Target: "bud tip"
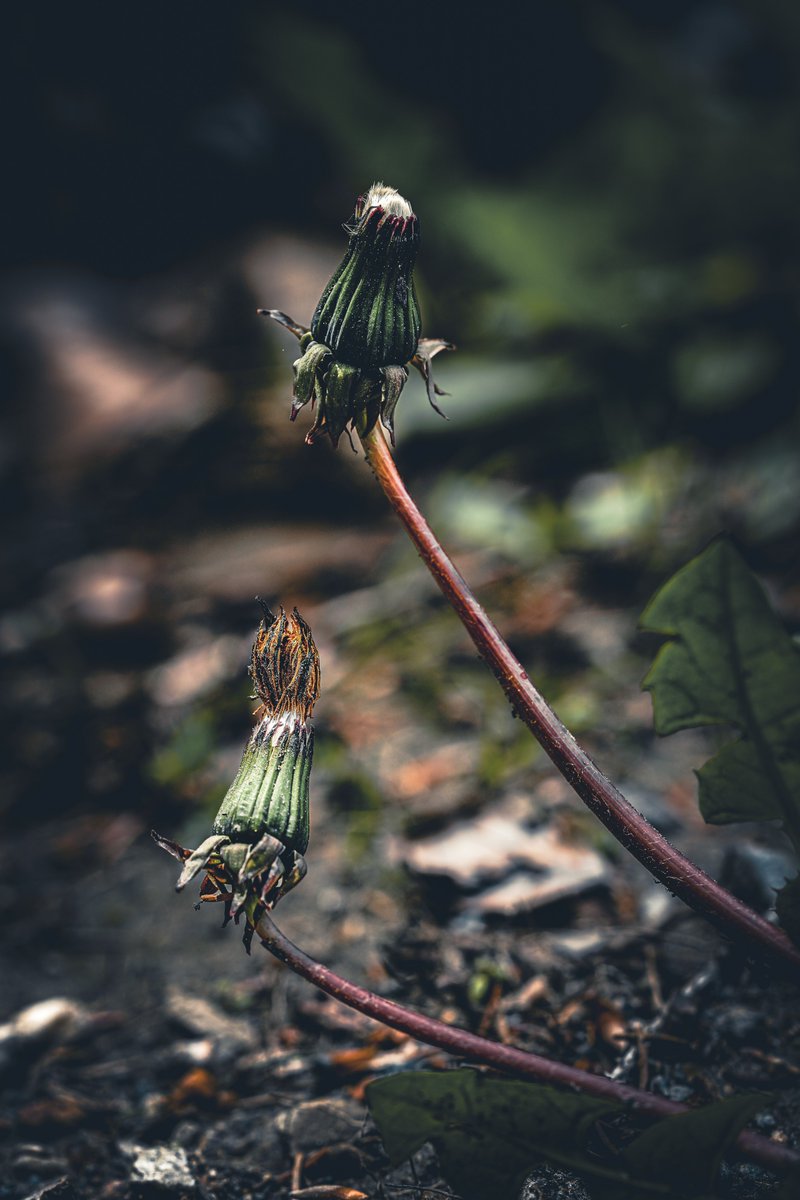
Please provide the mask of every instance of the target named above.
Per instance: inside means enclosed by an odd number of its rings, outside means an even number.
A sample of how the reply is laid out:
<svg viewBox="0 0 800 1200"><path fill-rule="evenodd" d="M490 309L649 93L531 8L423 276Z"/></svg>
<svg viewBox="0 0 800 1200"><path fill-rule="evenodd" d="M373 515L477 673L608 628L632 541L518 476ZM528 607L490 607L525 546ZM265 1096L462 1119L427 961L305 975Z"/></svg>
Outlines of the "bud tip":
<svg viewBox="0 0 800 1200"><path fill-rule="evenodd" d="M357 216L361 216L372 208L380 207L387 215L407 220L414 216L413 210L410 203L395 189L380 182L375 182L359 200L357 207Z"/></svg>

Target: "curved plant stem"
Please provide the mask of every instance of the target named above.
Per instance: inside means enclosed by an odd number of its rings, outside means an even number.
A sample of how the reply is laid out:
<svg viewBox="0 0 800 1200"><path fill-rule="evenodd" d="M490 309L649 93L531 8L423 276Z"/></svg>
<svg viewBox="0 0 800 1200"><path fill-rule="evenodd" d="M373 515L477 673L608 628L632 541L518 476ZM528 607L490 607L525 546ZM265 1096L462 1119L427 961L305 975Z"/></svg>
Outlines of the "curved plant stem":
<svg viewBox="0 0 800 1200"><path fill-rule="evenodd" d="M513 1076L568 1088L617 1103L654 1118L673 1115L688 1111L686 1106L624 1084L503 1044L494 1042L460 1028L423 1015L354 984L313 959L282 934L269 915L264 915L255 928L265 949L295 972L340 1002L421 1042L444 1050L469 1061L482 1063ZM739 1134L735 1147L741 1154L773 1170L784 1172L800 1164L800 1153L746 1130Z"/></svg>
<svg viewBox="0 0 800 1200"><path fill-rule="evenodd" d="M367 460L392 507L404 525L431 574L461 620L480 653L497 678L518 717L525 722L568 783L617 840L641 862L657 880L732 939L743 939L798 971L800 967L800 951L783 932L755 913L675 849L627 800L595 764L541 696L440 545L402 482L379 422L361 439Z"/></svg>

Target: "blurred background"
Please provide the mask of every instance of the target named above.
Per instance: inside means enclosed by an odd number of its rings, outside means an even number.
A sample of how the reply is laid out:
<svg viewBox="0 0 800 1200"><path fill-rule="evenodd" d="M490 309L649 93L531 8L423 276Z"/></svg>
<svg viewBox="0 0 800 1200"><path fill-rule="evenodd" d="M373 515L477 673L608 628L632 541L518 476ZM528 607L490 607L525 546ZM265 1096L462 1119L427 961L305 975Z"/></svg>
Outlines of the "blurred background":
<svg viewBox="0 0 800 1200"><path fill-rule="evenodd" d="M146 839L150 825L189 844L204 836L251 727L247 660L259 613L253 597L299 607L316 632L323 663L309 881L284 904L287 926L353 969L410 912L443 921L515 920L523 930L596 928L641 910L648 883L637 867L612 868L605 837L549 770L403 540L360 455L302 442L309 414L288 423L294 339L255 316L261 304L306 322L346 243L341 225L368 184L382 179L410 197L423 228L417 276L425 334L454 340L459 352L436 359L448 422L429 409L419 380L411 380L397 411L398 463L431 520L545 694L637 804L717 869L725 835L706 839L695 810L693 771L708 751L700 732L656 743L640 683L656 644L636 633L637 616L655 588L721 530L733 536L792 629L800 622L798 383L800 379L800 11L790 0L584 0L455 18L446 4L373 9L323 4L173 3L157 6L18 6L7 20L6 255L0 310L7 405L0 436L0 479L6 531L1 576L4 945L0 1000L6 1012L56 991L90 1000L148 988L158 968L200 978L210 968L244 977L254 969L210 919L172 896L173 867ZM519 870L507 833L520 828L549 835L546 859ZM563 854L561 881L540 890Z"/></svg>

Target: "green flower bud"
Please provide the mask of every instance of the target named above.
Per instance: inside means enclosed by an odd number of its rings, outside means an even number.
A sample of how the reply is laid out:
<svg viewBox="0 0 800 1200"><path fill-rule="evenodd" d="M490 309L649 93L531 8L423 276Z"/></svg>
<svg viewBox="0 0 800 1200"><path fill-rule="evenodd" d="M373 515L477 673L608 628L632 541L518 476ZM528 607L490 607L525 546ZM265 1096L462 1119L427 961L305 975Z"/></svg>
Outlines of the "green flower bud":
<svg viewBox="0 0 800 1200"><path fill-rule="evenodd" d="M296 611L290 616L281 609L278 618L266 611L270 624L262 623L253 648L250 670L263 713L244 751L240 768L226 795L213 824L213 833L225 835L237 842L256 843L266 834L280 840L286 848L304 854L309 839L309 782L313 753L313 729L309 719L319 691L319 659L309 627Z"/></svg>
<svg viewBox="0 0 800 1200"><path fill-rule="evenodd" d="M397 191L382 184L375 184L357 201L353 223L346 227L351 235L347 253L325 289L312 319L311 332L315 341L328 347L339 362L367 370L375 370L409 361L416 350L421 328L421 318L413 281L413 269L419 245L419 224L410 204Z"/></svg>
<svg viewBox="0 0 800 1200"><path fill-rule="evenodd" d="M307 872L303 856L309 841L309 781L313 752L313 731L310 719L320 686L319 657L309 628L295 609L290 616L281 608L277 617L264 606L264 616L253 647L250 669L259 701L258 720L245 749L239 770L218 811L211 835L193 852L153 832L155 842L183 864L176 890L182 890L202 869L206 871L200 890L200 900L225 902L225 922L246 912L245 944L248 948L259 916L298 883Z"/></svg>
<svg viewBox="0 0 800 1200"><path fill-rule="evenodd" d="M440 339L420 339L420 315L413 280L413 269L419 244L419 224L410 204L394 189L377 182L358 200L352 222L345 227L350 236L347 254L325 289L315 311L309 330L278 309L257 310L290 330L300 340L301 356L294 362L295 384L291 420L309 401L316 410L316 420L306 436L307 443L329 435L335 447L344 431L354 427L363 437L380 418L394 442L394 410L408 375L407 365L414 365L423 377L431 406L442 415L435 396L443 394L433 381L430 364L436 353L454 346Z"/></svg>

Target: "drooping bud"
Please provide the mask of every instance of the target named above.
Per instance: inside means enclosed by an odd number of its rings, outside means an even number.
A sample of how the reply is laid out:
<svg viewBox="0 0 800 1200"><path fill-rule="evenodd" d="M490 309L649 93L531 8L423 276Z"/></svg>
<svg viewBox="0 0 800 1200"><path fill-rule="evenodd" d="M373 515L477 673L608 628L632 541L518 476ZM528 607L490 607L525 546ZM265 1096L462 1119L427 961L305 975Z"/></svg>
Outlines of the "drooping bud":
<svg viewBox="0 0 800 1200"><path fill-rule="evenodd" d="M245 749L237 775L222 802L212 827L212 834L194 852L152 831L155 842L183 864L177 887L179 891L204 868L206 873L200 888L200 901L224 901L226 922L244 911L247 917L244 940L248 950L259 916L302 880L307 870L303 856L309 841L309 782L313 753L313 730L310 719L320 688L319 657L310 629L295 608L290 615L281 608L277 617L263 604L264 615L252 651L250 670L259 702L258 719Z"/></svg>
<svg viewBox="0 0 800 1200"><path fill-rule="evenodd" d="M296 609L289 615L281 608L276 618L267 608L252 650L250 671L260 703L261 717L248 742L238 772L221 805L213 825L213 833L226 835L236 842L256 843L267 833L301 855L307 849L309 833L309 782L313 753L313 730L310 719L320 686L319 657L309 628Z"/></svg>

